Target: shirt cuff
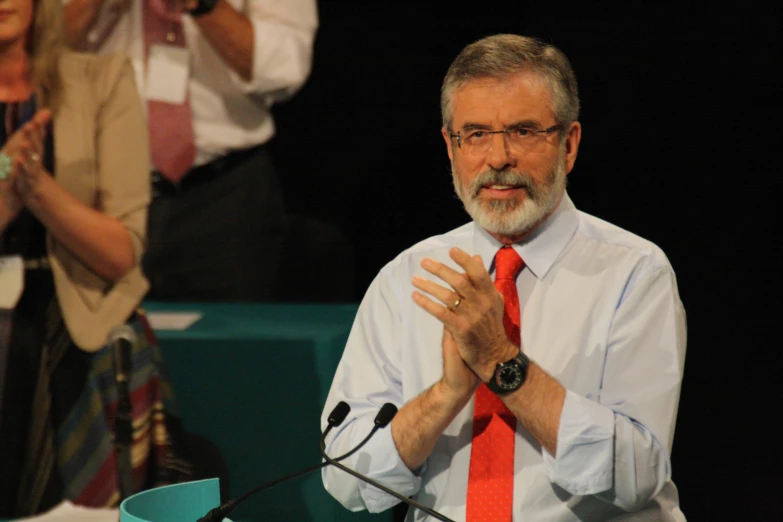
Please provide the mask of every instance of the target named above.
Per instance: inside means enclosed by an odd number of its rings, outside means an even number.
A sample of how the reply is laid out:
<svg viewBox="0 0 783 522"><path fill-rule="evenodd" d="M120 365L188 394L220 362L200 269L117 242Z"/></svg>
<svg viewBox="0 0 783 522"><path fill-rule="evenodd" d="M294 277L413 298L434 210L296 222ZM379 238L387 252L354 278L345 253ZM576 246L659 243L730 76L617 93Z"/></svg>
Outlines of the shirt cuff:
<svg viewBox="0 0 783 522"><path fill-rule="evenodd" d="M359 453L356 463L356 471L407 497L411 496L418 492L421 485L421 478L409 470L400 457L392 436L390 426L379 430ZM369 512L374 513L380 512L390 508L400 502L400 500L361 480L359 487L359 491L363 501Z"/></svg>
<svg viewBox="0 0 783 522"><path fill-rule="evenodd" d="M246 95L258 95L271 96L273 101L290 97L302 86L309 76L311 65L310 49L313 42L297 29L278 23L251 17L249 19L254 33L253 56L250 80L244 80L232 67L227 67L230 78L235 87Z"/></svg>
<svg viewBox="0 0 783 522"><path fill-rule="evenodd" d="M553 456L543 449L544 469L550 481L560 486L573 495L585 495L594 494L611 489L613 480L614 458L614 413L610 409L577 394L567 390L561 416L557 439L557 458Z"/></svg>

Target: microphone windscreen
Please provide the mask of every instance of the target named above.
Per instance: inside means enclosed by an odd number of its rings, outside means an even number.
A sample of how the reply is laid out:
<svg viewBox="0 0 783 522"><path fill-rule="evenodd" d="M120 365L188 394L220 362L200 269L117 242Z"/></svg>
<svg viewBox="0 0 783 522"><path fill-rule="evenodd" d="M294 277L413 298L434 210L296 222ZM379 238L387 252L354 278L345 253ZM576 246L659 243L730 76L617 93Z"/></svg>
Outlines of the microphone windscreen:
<svg viewBox="0 0 783 522"><path fill-rule="evenodd" d="M334 426L339 426L345 419L350 411L350 407L345 401L340 401L335 407L329 415L328 420L329 425Z"/></svg>
<svg viewBox="0 0 783 522"><path fill-rule="evenodd" d="M397 407L391 403L385 403L380 410L376 416L374 422L377 427L382 428L389 424L398 411Z"/></svg>
<svg viewBox="0 0 783 522"><path fill-rule="evenodd" d="M120 341L126 341L132 345L136 343L136 332L132 327L126 324L121 324L111 329L107 338L107 344L111 346Z"/></svg>

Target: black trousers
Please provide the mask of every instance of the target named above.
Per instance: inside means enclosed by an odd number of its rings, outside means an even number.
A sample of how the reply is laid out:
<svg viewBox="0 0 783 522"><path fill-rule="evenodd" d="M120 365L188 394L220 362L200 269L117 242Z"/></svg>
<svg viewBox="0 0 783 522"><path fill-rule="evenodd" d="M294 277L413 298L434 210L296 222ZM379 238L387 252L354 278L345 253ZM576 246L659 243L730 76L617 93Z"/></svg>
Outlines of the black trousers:
<svg viewBox="0 0 783 522"><path fill-rule="evenodd" d="M148 222L148 247L142 263L144 271L151 284L149 299L168 301L261 301L276 300L280 294L280 272L287 230L287 214L277 173L265 147L256 148L235 152L192 170L175 186L153 174L153 200L150 206Z"/></svg>
<svg viewBox="0 0 783 522"><path fill-rule="evenodd" d="M24 292L13 312L8 350L6 374L0 385L4 387L4 401L0 418L0 518L13 518L35 514L27 511L29 497L18 498L31 436L31 426L33 422L33 402L40 374L43 345L49 341L52 332L46 329L59 322L46 312L55 292L51 271L46 270L26 270ZM51 374L49 386L52 393L48 420L55 429L61 425L71 411L83 389L89 369L89 355L71 343ZM55 467L49 478L36 512L44 512L62 501L63 485Z"/></svg>

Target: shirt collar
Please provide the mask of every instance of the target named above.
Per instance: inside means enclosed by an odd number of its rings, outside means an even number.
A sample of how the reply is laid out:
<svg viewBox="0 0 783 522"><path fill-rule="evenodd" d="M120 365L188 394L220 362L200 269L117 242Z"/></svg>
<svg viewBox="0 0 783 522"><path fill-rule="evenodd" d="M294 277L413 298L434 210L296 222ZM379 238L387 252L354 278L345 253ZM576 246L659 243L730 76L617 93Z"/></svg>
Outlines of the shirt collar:
<svg viewBox="0 0 783 522"><path fill-rule="evenodd" d="M578 213L569 196L565 193L555 211L529 235L520 242L512 245L534 275L540 280L544 278L576 231L578 224ZM474 222L475 232L473 236L473 252L481 256L485 269L491 274L494 270L493 262L495 254L502 244L481 227Z"/></svg>

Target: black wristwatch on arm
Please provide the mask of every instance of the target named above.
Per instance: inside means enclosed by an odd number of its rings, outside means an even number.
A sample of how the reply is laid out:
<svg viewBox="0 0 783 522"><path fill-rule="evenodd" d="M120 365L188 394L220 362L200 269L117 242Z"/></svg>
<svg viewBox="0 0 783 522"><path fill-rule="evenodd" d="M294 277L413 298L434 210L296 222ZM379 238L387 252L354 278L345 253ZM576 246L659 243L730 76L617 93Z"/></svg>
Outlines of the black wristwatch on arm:
<svg viewBox="0 0 783 522"><path fill-rule="evenodd" d="M492 377L486 385L490 390L499 395L505 395L519 389L526 380L528 368L530 362L528 357L524 353L520 351L518 355L512 359L503 363L498 364Z"/></svg>
<svg viewBox="0 0 783 522"><path fill-rule="evenodd" d="M199 17L208 14L213 11L217 4L219 0L198 0L198 3L196 7L188 12L192 17Z"/></svg>

